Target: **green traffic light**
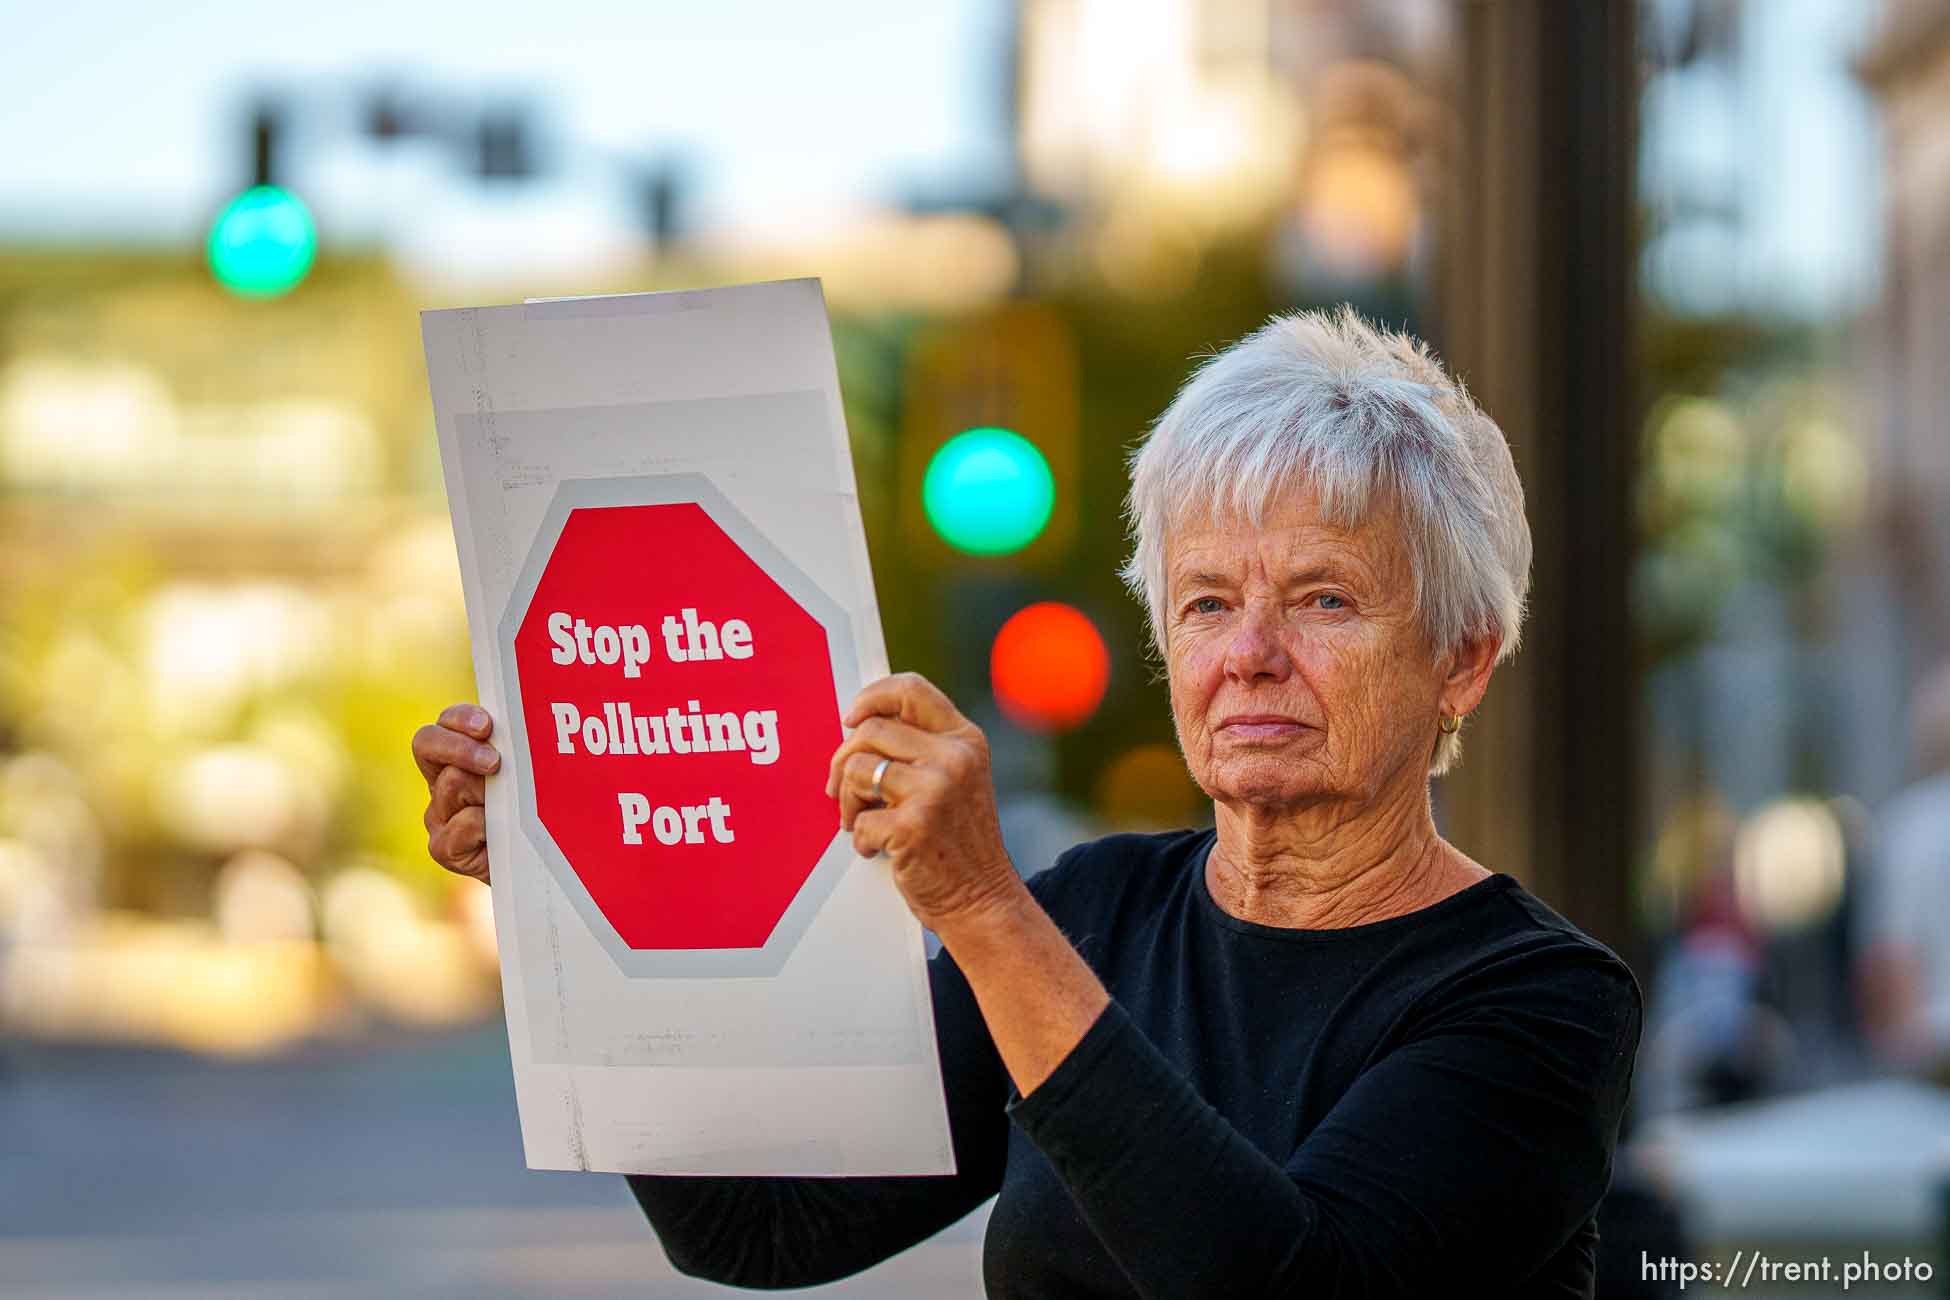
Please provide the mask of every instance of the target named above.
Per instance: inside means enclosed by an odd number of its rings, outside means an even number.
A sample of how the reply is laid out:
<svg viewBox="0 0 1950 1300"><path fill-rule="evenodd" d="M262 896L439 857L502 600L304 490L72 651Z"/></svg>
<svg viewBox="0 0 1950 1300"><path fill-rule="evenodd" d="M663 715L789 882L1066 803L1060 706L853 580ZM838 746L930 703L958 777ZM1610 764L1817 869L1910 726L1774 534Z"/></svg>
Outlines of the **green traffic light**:
<svg viewBox="0 0 1950 1300"><path fill-rule="evenodd" d="M923 508L931 524L949 544L965 552L981 555L1004 555L1025 547L1043 531L1052 513L1055 491L1051 470L1039 449L1019 435L999 427L971 428L947 442L930 460L922 485Z"/></svg>
<svg viewBox="0 0 1950 1300"><path fill-rule="evenodd" d="M226 206L213 225L207 246L211 269L219 283L232 292L246 298L272 298L292 290L307 276L317 251L317 231L307 207L295 195L279 187L260 185L247 190Z"/></svg>

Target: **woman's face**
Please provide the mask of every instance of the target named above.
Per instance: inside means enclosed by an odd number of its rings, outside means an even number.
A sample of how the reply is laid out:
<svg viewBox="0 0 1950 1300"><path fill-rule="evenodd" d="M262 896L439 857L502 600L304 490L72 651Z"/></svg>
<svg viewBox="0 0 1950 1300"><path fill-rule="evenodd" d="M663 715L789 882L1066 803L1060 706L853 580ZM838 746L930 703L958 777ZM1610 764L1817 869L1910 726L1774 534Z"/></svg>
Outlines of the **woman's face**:
<svg viewBox="0 0 1950 1300"><path fill-rule="evenodd" d="M1378 511L1353 532L1332 526L1321 517L1312 491L1290 493L1258 532L1243 524L1196 522L1167 535L1166 640L1171 699L1179 741L1195 780L1217 803L1282 809L1327 800L1369 803L1394 782L1425 781L1445 683L1416 617L1411 563L1393 514Z"/></svg>

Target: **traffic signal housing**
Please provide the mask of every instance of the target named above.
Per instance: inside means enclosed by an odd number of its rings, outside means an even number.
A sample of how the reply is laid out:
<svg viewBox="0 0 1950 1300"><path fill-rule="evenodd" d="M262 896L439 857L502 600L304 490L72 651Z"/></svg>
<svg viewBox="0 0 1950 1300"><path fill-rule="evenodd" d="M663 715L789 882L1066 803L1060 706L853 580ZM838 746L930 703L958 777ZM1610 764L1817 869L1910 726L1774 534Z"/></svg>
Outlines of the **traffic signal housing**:
<svg viewBox="0 0 1950 1300"><path fill-rule="evenodd" d="M922 332L907 352L900 458L899 521L903 537L917 548L916 559L941 564L960 556L1005 557L1036 568L1051 569L1065 557L1076 531L1078 470L1078 380L1075 347L1068 325L1047 306L1013 301L964 320L941 324Z"/></svg>

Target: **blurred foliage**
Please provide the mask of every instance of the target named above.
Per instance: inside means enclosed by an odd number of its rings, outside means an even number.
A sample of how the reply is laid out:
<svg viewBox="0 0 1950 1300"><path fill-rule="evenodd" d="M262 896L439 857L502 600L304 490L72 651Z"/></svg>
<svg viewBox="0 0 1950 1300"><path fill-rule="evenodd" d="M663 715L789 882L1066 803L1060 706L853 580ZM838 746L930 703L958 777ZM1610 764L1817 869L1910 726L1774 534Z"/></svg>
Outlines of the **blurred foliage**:
<svg viewBox="0 0 1950 1300"><path fill-rule="evenodd" d="M1645 321L1641 335L1650 403L1645 422L1636 502L1642 544L1633 591L1642 644L1653 662L1684 653L1712 638L1727 600L1742 584L1759 583L1794 592L1805 589L1819 571L1829 540L1862 517L1868 472L1840 388L1820 367L1821 340L1806 326L1760 322L1750 318L1678 318L1654 314Z"/></svg>
<svg viewBox="0 0 1950 1300"><path fill-rule="evenodd" d="M446 882L425 854L424 785L407 751L412 730L473 691L465 620L425 394L412 293L374 260L324 259L302 292L272 303L241 303L222 294L187 255L65 254L0 255L0 753L44 753L71 770L101 845L93 904L199 916L222 864L247 851L274 851L317 882L352 863L384 868L432 901ZM1055 276L1028 297L1058 322L1075 356L1076 453L1066 482L1075 525L1061 544L1016 560L952 556L931 538L903 535L903 451L916 339L983 319L836 309L832 334L891 664L925 672L967 703L985 703L988 623L1035 599L1062 599L1088 612L1113 652L1111 693L1093 719L1054 741L1054 792L1125 819L1180 818L1203 807L1188 778L1158 757L1176 751L1167 698L1147 659L1145 614L1115 577L1127 547L1122 516L1126 457L1196 363L1283 309L1307 304L1269 268L1267 231L1232 236L1196 250L1196 274L1116 283L1097 276ZM668 265L617 289L666 288L714 277ZM1407 281L1376 287L1368 309L1403 324ZM75 449L60 434L77 422L101 436Z"/></svg>
<svg viewBox="0 0 1950 1300"><path fill-rule="evenodd" d="M405 290L373 259L328 259L303 294L274 303L240 303L221 294L188 256L51 252L0 256L0 752L46 757L76 775L81 819L98 831L99 861L44 854L58 872L85 875L75 903L203 916L223 862L251 848L277 852L317 879L352 861L376 861L432 893L442 874L425 857L424 788L405 745L412 728L471 691L463 610L426 407L415 317Z"/></svg>

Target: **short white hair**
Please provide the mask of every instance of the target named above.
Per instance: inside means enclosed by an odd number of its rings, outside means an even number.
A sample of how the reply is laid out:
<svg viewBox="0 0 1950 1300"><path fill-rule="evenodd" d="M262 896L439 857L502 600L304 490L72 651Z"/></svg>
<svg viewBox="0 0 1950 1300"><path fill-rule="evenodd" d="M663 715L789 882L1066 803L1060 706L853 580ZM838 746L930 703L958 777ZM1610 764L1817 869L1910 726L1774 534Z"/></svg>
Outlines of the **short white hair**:
<svg viewBox="0 0 1950 1300"><path fill-rule="evenodd" d="M1533 553L1520 484L1504 434L1419 340L1378 327L1345 306L1333 312L1306 311L1280 316L1200 364L1130 457L1131 486L1125 514L1134 547L1119 576L1148 609L1153 645L1162 658L1166 649L1166 537L1171 527L1192 518L1241 519L1257 529L1282 494L1303 483L1316 493L1328 522L1347 529L1359 526L1379 503L1392 501L1398 511L1414 573L1416 610L1438 656L1485 632L1500 638L1499 664L1518 648ZM1460 754L1460 732L1438 735L1430 775L1445 773Z"/></svg>

